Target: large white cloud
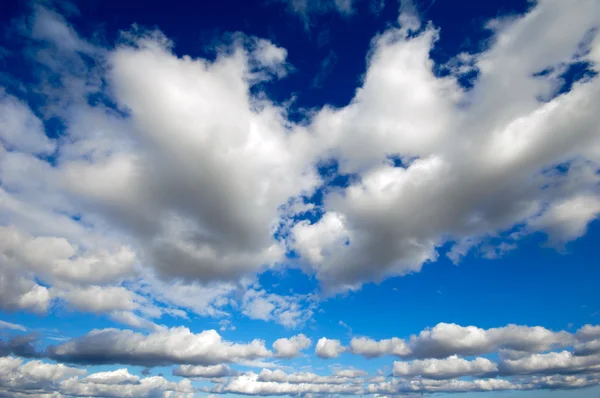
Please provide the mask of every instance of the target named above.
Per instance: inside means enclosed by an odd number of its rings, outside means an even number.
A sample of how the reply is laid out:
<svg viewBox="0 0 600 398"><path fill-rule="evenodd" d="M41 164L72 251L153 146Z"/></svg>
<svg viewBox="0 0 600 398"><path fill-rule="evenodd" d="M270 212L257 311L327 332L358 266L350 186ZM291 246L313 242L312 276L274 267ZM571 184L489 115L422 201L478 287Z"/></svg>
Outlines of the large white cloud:
<svg viewBox="0 0 600 398"><path fill-rule="evenodd" d="M598 100L600 85L596 79L573 85L572 91L551 98L563 81L558 77L572 62L596 62L597 49L587 54L581 51L582 40L599 23L600 7L597 2L584 0L569 4L554 0L539 1L526 16L489 23L493 33L490 48L469 57L479 74L471 90L465 91L458 85L455 75L436 77L430 54L437 36L445 34L429 26L416 35L409 35L406 29L389 29L375 40L363 83L348 106L339 109L323 108L316 116L311 127L322 159L336 159L341 173L356 175L347 188L332 189L325 198L323 219L315 223L302 222L292 228L295 246L323 283L334 291L355 288L368 281L377 281L389 276L419 271L424 262L437 260L439 247L448 242L456 242L449 255L455 261L487 239L520 225L519 232L501 243L513 245L518 236L544 230L556 244L574 239L584 234L588 223L598 216L598 150L600 142L595 104ZM563 174L553 171L554 165L570 163L569 171ZM558 37L541 33L551 30L564 32ZM544 77L533 75L549 68L553 71ZM402 162L400 168L388 159L397 156Z"/></svg>
<svg viewBox="0 0 600 398"><path fill-rule="evenodd" d="M264 341L256 339L247 344L224 341L215 330L208 330L195 334L183 326L170 329L162 329L147 335L126 330L110 329L94 330L80 338L74 339L60 345L49 347L48 352L49 357L59 361L78 363L101 364L112 364L116 363L149 366L180 364L212 365L227 362L236 362L272 356L272 352L265 347Z"/></svg>
<svg viewBox="0 0 600 398"><path fill-rule="evenodd" d="M393 355L401 357L428 358L443 358L453 355L459 355L468 356L486 354L503 349L528 352L535 352L547 350L557 347L564 347L572 345L576 342L576 337L565 331L555 332L539 326L533 327L509 325L503 327L484 329L473 326L463 326L455 324L441 323L431 328L425 329L417 335L413 335L408 339L393 338L377 341L364 337L351 339L350 347L352 352L369 358L387 355Z"/></svg>

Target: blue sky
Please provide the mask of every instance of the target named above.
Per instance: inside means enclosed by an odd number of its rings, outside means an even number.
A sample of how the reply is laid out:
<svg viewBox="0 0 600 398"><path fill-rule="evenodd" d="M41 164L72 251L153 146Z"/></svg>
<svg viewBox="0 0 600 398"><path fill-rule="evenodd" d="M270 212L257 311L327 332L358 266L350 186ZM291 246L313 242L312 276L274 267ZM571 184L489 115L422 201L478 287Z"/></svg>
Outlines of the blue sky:
<svg viewBox="0 0 600 398"><path fill-rule="evenodd" d="M3 1L0 48L0 396L200 397L226 395L279 396L319 396L596 397L600 391L600 302L596 248L600 235L600 120L595 106L600 100L600 1L296 0L197 2L48 1Z"/></svg>

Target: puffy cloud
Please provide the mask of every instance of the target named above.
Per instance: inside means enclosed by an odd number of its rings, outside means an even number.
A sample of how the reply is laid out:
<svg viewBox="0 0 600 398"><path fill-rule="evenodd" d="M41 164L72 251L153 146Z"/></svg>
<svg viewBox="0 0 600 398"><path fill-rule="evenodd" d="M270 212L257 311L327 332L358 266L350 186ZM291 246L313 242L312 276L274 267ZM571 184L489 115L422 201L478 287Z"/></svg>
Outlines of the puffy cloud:
<svg viewBox="0 0 600 398"><path fill-rule="evenodd" d="M576 335L577 338L581 341L587 341L596 339L600 338L600 325L591 325L587 324L577 330Z"/></svg>
<svg viewBox="0 0 600 398"><path fill-rule="evenodd" d="M352 338L350 345L350 351L354 354L361 355L367 358L373 358L386 355L407 356L410 354L410 349L406 341L396 337L389 339L384 339L378 341L365 337Z"/></svg>
<svg viewBox="0 0 600 398"><path fill-rule="evenodd" d="M496 364L486 358L479 357L470 361L456 356L451 356L444 359L433 359L417 360L410 362L394 362L393 367L393 375L404 377L420 376L432 379L447 379L468 376L482 376L480 375L495 373L498 369Z"/></svg>
<svg viewBox="0 0 600 398"><path fill-rule="evenodd" d="M226 385L214 387L214 392L223 393L229 393L249 395L262 395L266 396L273 395L326 394L360 394L362 390L362 386L358 384L319 384L303 382L294 383L290 382L261 381L261 376L251 372L233 378Z"/></svg>
<svg viewBox="0 0 600 398"><path fill-rule="evenodd" d="M356 378L369 376L367 372L360 369L350 368L346 368L348 369L340 369L334 370L334 374L335 376L351 378Z"/></svg>
<svg viewBox="0 0 600 398"><path fill-rule="evenodd" d="M405 381L393 381L373 384L369 384L366 388L367 393L378 394L429 393L447 393L470 392L482 392L497 391L518 390L522 389L521 385L502 379L478 379L471 381L455 379L447 380L435 380L423 378L423 379L418 378Z"/></svg>
<svg viewBox="0 0 600 398"><path fill-rule="evenodd" d="M234 375L237 373L230 368L230 367L224 364L220 364L216 365L204 366L182 365L179 366L173 370L173 375L178 376L190 378L221 378Z"/></svg>
<svg viewBox="0 0 600 398"><path fill-rule="evenodd" d="M310 126L315 135L315 149L324 160L332 159L338 163L338 174L351 176L348 186L327 190L322 211L324 215L317 223L301 222L291 228L295 247L327 289L332 292L358 288L363 283L419 271L424 263L439 258L438 248L447 243L454 243L449 255L456 262L469 250L483 250L483 244L516 226L519 233L497 243L511 248L521 236L538 231L549 233L552 241L562 243L583 235L588 223L598 216L598 141L597 116L593 106L600 93L598 78L574 84L570 92L555 96L562 83L559 75L573 63L590 61L594 51L578 57L583 38L599 23L600 5L582 0L575 5L556 1L539 1L527 15L490 24L493 36L487 49L470 57L479 74L471 90L466 91L458 84L456 75L441 77L434 75L435 66L430 54L439 33L429 25L414 35L403 29L390 29L375 39L364 81L348 106L337 109L325 106L315 117ZM566 33L560 38L544 37L540 32L560 28ZM569 164L568 173L559 172L555 167L560 164ZM549 68L554 72L544 77L534 75ZM594 48L599 45L597 40L588 45Z"/></svg>
<svg viewBox="0 0 600 398"><path fill-rule="evenodd" d="M600 353L600 340L593 340L582 343L576 344L574 347L573 352L575 355L584 356L589 355L596 354Z"/></svg>
<svg viewBox="0 0 600 398"><path fill-rule="evenodd" d="M49 347L48 352L49 357L56 360L74 363L101 364L112 364L116 363L146 366L153 366L175 364L186 364L209 365L268 357L272 355L261 340L254 340L247 344L235 343L224 341L214 329L195 334L185 327L177 327L169 329L163 328L153 333L146 335L126 330L110 329L94 330L79 338L71 340L61 345Z"/></svg>
<svg viewBox="0 0 600 398"><path fill-rule="evenodd" d="M87 371L70 367L60 364L50 364L35 360L24 363L21 359L13 357L0 357L0 391L13 392L32 390L45 390L51 392L58 388L59 383L72 377L84 375Z"/></svg>
<svg viewBox="0 0 600 398"><path fill-rule="evenodd" d="M424 330L418 335L410 337L411 356L423 358L430 357L441 358L456 354L461 355L478 355L493 352L501 348L532 352L547 350L553 347L561 347L571 345L574 341L573 336L565 331L555 332L539 326L533 327L510 325L497 328L483 329L472 326L465 327L454 324L441 323L432 328Z"/></svg>
<svg viewBox="0 0 600 398"><path fill-rule="evenodd" d="M340 384L357 383L362 384L363 380L362 379L358 379L354 376L352 377L336 374L328 376L323 376L307 372L287 374L281 370L273 370L263 369L258 376L258 381L263 382L292 383L290 384Z"/></svg>
<svg viewBox="0 0 600 398"><path fill-rule="evenodd" d="M501 361L499 365L502 372L506 374L517 374L521 375L546 373L559 374L596 371L600 371L600 355L578 356L568 351L562 351L560 352L553 352L542 354L534 354L514 360L508 359Z"/></svg>
<svg viewBox="0 0 600 398"><path fill-rule="evenodd" d="M282 358L293 358L299 355L301 351L311 346L311 340L303 334L299 334L290 338L281 338L276 340L273 344L273 348L276 356Z"/></svg>
<svg viewBox="0 0 600 398"><path fill-rule="evenodd" d="M316 345L315 353L318 357L326 359L335 358L339 357L339 355L347 350L347 348L343 346L339 340L333 339L328 339L324 337L319 339Z"/></svg>
<svg viewBox="0 0 600 398"><path fill-rule="evenodd" d="M66 281L78 283L101 283L116 280L132 273L132 266L136 256L128 247L120 247L114 252L101 251L78 256L78 250L70 242L63 238L49 237L33 237L22 232L13 227L0 227L0 250L3 266L22 267L30 269L40 275L46 275Z"/></svg>
<svg viewBox="0 0 600 398"><path fill-rule="evenodd" d="M109 80L118 104L129 112L132 138L141 145L135 152L117 154L97 163L74 161L64 167L66 181L72 192L104 209L103 214L115 224L143 239L146 254L163 276L203 281L234 280L274 264L283 258L284 249L271 236L278 225L279 207L292 197L312 191L319 179L308 161L297 149L308 145L308 134L300 130L287 131L283 110L266 100L249 96L252 72L264 67L271 69L277 58L261 45L255 55L238 46L228 54L220 54L212 64L204 59L178 58L170 52L161 36L133 37L134 46L121 46L109 56L110 71Z"/></svg>
<svg viewBox="0 0 600 398"><path fill-rule="evenodd" d="M67 301L74 308L80 311L98 313L104 313L108 312L134 310L137 306L134 293L122 287L112 286L107 287L93 286L82 288L73 288L58 292L57 295Z"/></svg>
<svg viewBox="0 0 600 398"><path fill-rule="evenodd" d="M179 382L171 382L160 376L154 376L142 378L130 374L127 369L119 369L114 371L101 372L93 374L81 379L73 378L65 380L60 384L59 391L63 394L69 396L86 396L119 397L173 397L190 398L194 396L195 390L187 379Z"/></svg>
<svg viewBox="0 0 600 398"><path fill-rule="evenodd" d="M7 311L26 310L32 311L38 313L45 313L50 305L51 298L47 288L38 284L32 279L17 275L9 271L3 272L0 268L0 308Z"/></svg>
<svg viewBox="0 0 600 398"><path fill-rule="evenodd" d="M54 397L71 396L134 397L194 397L194 389L187 379L180 382L171 382L162 377L158 376L143 378L130 374L127 369L121 369L91 374L83 377L88 372L60 364L50 364L35 360L24 363L20 359L12 357L0 358L0 395L13 397L30 396L50 396Z"/></svg>
<svg viewBox="0 0 600 398"><path fill-rule="evenodd" d="M566 331L555 332L539 326L532 327L512 325L496 328L484 329L473 326L463 326L445 323L440 323L433 328L424 330L406 340L395 338L376 341L365 337L352 339L350 346L351 352L370 358L385 355L393 355L401 357L430 358L443 358L454 355L472 356L494 352L500 349L505 349L528 352L544 351L555 347L564 347L574 344L576 338Z"/></svg>

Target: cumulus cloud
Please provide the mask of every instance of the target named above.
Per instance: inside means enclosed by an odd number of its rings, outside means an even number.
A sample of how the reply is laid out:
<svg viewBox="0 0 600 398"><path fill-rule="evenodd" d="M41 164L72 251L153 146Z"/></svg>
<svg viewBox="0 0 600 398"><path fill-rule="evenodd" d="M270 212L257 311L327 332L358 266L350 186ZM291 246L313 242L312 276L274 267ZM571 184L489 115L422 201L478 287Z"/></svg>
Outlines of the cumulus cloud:
<svg viewBox="0 0 600 398"><path fill-rule="evenodd" d="M393 375L404 377L420 376L432 379L445 379L469 376L482 375L498 371L496 364L486 358L479 357L469 361L455 355L444 359L433 359L417 360L410 362L394 362L393 367Z"/></svg>
<svg viewBox="0 0 600 398"><path fill-rule="evenodd" d="M70 378L86 374L85 370L78 369L59 364L50 364L36 360L23 363L22 359L8 356L6 357L0 357L0 391L8 392L33 391L39 390L50 392L57 389L60 382Z"/></svg>
<svg viewBox="0 0 600 398"><path fill-rule="evenodd" d="M569 351L562 351L560 352L553 352L542 354L534 354L521 358L513 360L509 359L503 360L499 365L502 372L508 374L538 374L542 373L565 374L583 372L600 371L600 355L578 356Z"/></svg>
<svg viewBox="0 0 600 398"><path fill-rule="evenodd" d="M204 366L184 365L180 365L173 370L173 375L178 376L190 378L206 378L210 379L215 378L221 378L234 375L237 373L230 368L230 367L224 364L220 364L216 365Z"/></svg>
<svg viewBox="0 0 600 398"><path fill-rule="evenodd" d="M276 395L323 394L359 394L362 390L362 386L357 384L343 384L311 383L301 382L295 383L289 382L261 381L260 376L252 371L234 378L224 385L216 386L212 391L220 393L229 393L249 395L259 395L263 396Z"/></svg>
<svg viewBox="0 0 600 398"><path fill-rule="evenodd" d="M247 344L224 341L214 329L195 334L185 327L176 327L169 329L165 328L147 335L126 330L110 329L94 330L84 336L69 341L61 345L49 347L47 351L50 358L60 361L74 363L97 364L129 364L149 367L162 365L177 364L213 365L225 362L236 362L261 358L269 357L273 354L265 346L263 341L256 339Z"/></svg>
<svg viewBox="0 0 600 398"><path fill-rule="evenodd" d="M347 348L343 346L339 340L333 339L329 339L324 337L319 339L316 345L315 350L315 354L319 357L325 359L335 358L339 357L339 355L347 350Z"/></svg>
<svg viewBox="0 0 600 398"><path fill-rule="evenodd" d="M510 325L497 328L483 329L473 326L462 326L455 324L441 323L430 329L426 329L406 340L398 338L388 339L377 341L367 338L353 338L350 345L351 352L370 358L385 355L393 355L401 357L430 358L443 358L455 355L471 356L485 354L505 349L528 352L534 352L548 350L555 347L563 347L571 345L576 341L574 336L565 331L555 332L539 326L533 327Z"/></svg>
<svg viewBox="0 0 600 398"><path fill-rule="evenodd" d="M66 366L61 364L50 364L35 360L25 363L20 359L12 357L0 358L0 394L13 397L28 396L90 396L115 397L157 397L161 396L193 397L195 391L187 379L179 382L171 382L160 376L156 376L143 378L130 374L127 369L119 369L112 371L94 373L83 377L88 372L84 370Z"/></svg>
<svg viewBox="0 0 600 398"><path fill-rule="evenodd" d="M402 339L396 337L377 341L366 337L352 338L350 345L350 351L354 354L361 355L367 358L373 358L386 355L407 356L410 352L407 342Z"/></svg>
<svg viewBox="0 0 600 398"><path fill-rule="evenodd" d="M299 334L290 338L282 338L278 339L273 343L273 347L276 357L285 358L293 358L299 355L301 351L311 346L311 340L303 334Z"/></svg>
<svg viewBox="0 0 600 398"><path fill-rule="evenodd" d="M429 25L412 35L402 28L388 30L375 39L364 80L350 104L341 108L324 107L313 119L311 127L322 158L337 161L339 174L352 177L347 187L332 189L324 199L323 216L318 222L300 222L292 228L295 247L312 268L321 282L332 291L358 288L362 283L419 271L424 263L437 261L441 245L452 243L453 247L448 255L456 262L470 250L482 250L489 237L498 237L517 226L519 233L500 239L499 244L517 244L518 238L537 231L545 231L556 245L584 235L586 227L598 214L598 142L597 116L592 105L600 92L597 78L574 84L570 92L555 96L562 82L556 73L574 63L588 61L595 66L594 50L579 57L581 42L598 23L599 4L583 0L574 5L556 1L539 1L527 15L489 25L493 32L489 48L471 56L478 76L471 90L465 90L458 84L457 75L436 76L430 53L440 33ZM565 33L559 40L540 34L551 29L562 29ZM557 72L541 78L535 74L549 68ZM568 172L562 173L555 168L560 164L569 164ZM596 48L597 40L588 46ZM425 205L426 211L415 211Z"/></svg>
<svg viewBox="0 0 600 398"><path fill-rule="evenodd" d="M357 379L355 375L347 376L336 374L328 376L323 376L307 372L289 374L281 370L273 370L263 369L258 376L258 381L263 382L292 383L290 384L342 384L355 383L362 384L363 380L361 379Z"/></svg>

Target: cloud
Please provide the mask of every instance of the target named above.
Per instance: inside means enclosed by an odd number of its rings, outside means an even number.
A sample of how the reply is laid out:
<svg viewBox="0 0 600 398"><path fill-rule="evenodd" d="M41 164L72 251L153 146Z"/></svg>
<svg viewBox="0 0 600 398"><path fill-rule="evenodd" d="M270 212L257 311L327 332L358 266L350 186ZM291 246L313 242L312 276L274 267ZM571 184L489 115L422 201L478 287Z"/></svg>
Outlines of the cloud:
<svg viewBox="0 0 600 398"><path fill-rule="evenodd" d="M96 364L128 364L149 367L176 364L213 365L225 362L236 362L261 358L269 357L273 354L266 348L262 340L254 340L247 344L235 343L222 340L221 336L214 330L209 330L196 334L184 327L177 327L169 329L163 328L157 331L147 335L126 330L110 329L94 330L83 336L57 346L48 347L48 356L55 360L73 363Z"/></svg>
<svg viewBox="0 0 600 398"><path fill-rule="evenodd" d="M27 328L19 324L12 323L0 320L0 329L5 328L3 329L8 329L25 332L26 330L27 332Z"/></svg>
<svg viewBox="0 0 600 398"><path fill-rule="evenodd" d="M56 144L45 135L43 125L39 118L34 114L27 105L15 97L8 94L2 89L0 89L0 136L1 142L9 148L28 153L41 154L45 154L53 152Z"/></svg>
<svg viewBox="0 0 600 398"><path fill-rule="evenodd" d="M584 372L600 371L600 355L578 356L568 351L563 351L559 352L553 352L542 354L534 354L514 360L508 359L501 361L499 365L502 372L506 374L515 375L521 375L546 373L557 374L566 374Z"/></svg>
<svg viewBox="0 0 600 398"><path fill-rule="evenodd" d="M354 11L353 4L354 0L277 0L281 3L285 3L287 11L299 17L304 24L306 30L309 30L315 18L326 13L333 12L337 13L342 16L350 16Z"/></svg>
<svg viewBox="0 0 600 398"><path fill-rule="evenodd" d="M58 388L59 383L72 377L84 375L87 371L70 367L60 364L50 364L35 360L24 363L21 359L13 357L0 357L0 391L10 392L13 391L17 392L25 390L41 390L52 391Z"/></svg>
<svg viewBox="0 0 600 398"><path fill-rule="evenodd" d="M12 357L0 358L0 395L13 397L30 396L76 396L129 397L152 397L167 396L194 397L194 389L187 379L179 382L171 382L162 377L158 376L143 378L130 374L127 369L119 369L112 371L100 372L87 375L85 370L69 367L62 364L50 364L35 360L24 363L20 359Z"/></svg>
<svg viewBox="0 0 600 398"><path fill-rule="evenodd" d="M455 355L444 359L433 359L417 360L410 362L401 362L395 361L393 365L393 375L403 377L419 376L432 379L447 379L468 376L478 376L495 373L498 369L495 363L486 358L479 357L469 361Z"/></svg>
<svg viewBox="0 0 600 398"><path fill-rule="evenodd" d="M287 374L281 370L273 370L263 369L258 376L258 381L263 382L271 382L297 384L351 384L353 383L362 384L363 380L361 379L357 379L353 374L353 377L344 376L336 374L329 376L323 376L308 372Z"/></svg>
<svg viewBox="0 0 600 398"><path fill-rule="evenodd" d="M285 358L293 358L298 356L302 350L307 349L311 344L311 340L303 334L299 334L290 338L282 338L278 339L273 343L273 347L276 357Z"/></svg>
<svg viewBox="0 0 600 398"><path fill-rule="evenodd" d="M260 381L260 375L250 372L234 378L226 384L222 386L216 386L212 391L220 393L228 393L250 395L259 395L263 396L276 395L323 394L359 394L362 389L361 385L351 384L321 384Z"/></svg>
<svg viewBox="0 0 600 398"><path fill-rule="evenodd" d="M549 235L549 242L558 246L583 235L598 213L600 147L596 104L600 97L600 79L591 77L574 83L570 91L561 93L562 73L575 64L588 63L591 70L600 71L600 38L582 41L598 23L599 4L581 0L574 5L556 0L538 1L526 15L488 22L489 44L478 53L457 55L444 77L433 72L439 67L430 56L440 32L431 24L422 24L408 2L402 2L400 26L390 27L374 39L362 83L347 106L314 108L300 124L289 120L286 107L271 101L260 83L286 75L287 50L265 40L243 36L215 49L214 60L177 55L171 50L174 44L160 32L136 28L124 33L113 48L100 48L82 38L66 19L46 7L38 6L19 30L37 51L26 51L28 62L45 71L29 89L40 97L30 103L3 89L0 99L0 309L46 313L56 298L81 311L108 314L113 320L169 334L151 319L183 309L205 316L226 316L234 306L251 318L277 322L291 328L302 326L312 315L315 295L276 295L248 282L267 269L297 266L319 282L325 293L359 289L362 284L419 271L424 263L437 261L443 247L452 247L447 254L455 263L472 250L491 258L517 246L521 238L539 231ZM573 344L573 336L544 329L512 326L489 329L442 324L409 339L353 340L347 350L370 358L390 354L415 359L484 354L502 349L530 353ZM334 358L346 349L338 340L320 339L316 354ZM335 165L334 177L346 177L348 186L334 187L316 169L323 164ZM465 69L452 67L458 63L479 74L468 91L458 83ZM60 140L43 127L52 117L60 120ZM333 2L326 6L350 14L352 2ZM300 204L314 212L316 220L304 220ZM318 190L324 203L304 203ZM295 2L294 8L309 10L309 2ZM301 257L287 262L290 251ZM541 34L560 30L561 36ZM115 331L97 336L117 336Z"/></svg>
<svg viewBox="0 0 600 398"><path fill-rule="evenodd" d="M533 75L548 68L567 68L574 63L588 61L595 66L598 40L590 44L590 53L576 57L583 39L598 22L599 5L581 0L576 6L556 1L537 2L528 14L504 21L495 30L487 48L473 56L473 64L479 74L472 89L466 91L458 82L459 75L438 76L434 75L435 64L430 55L440 32L429 25L412 35L402 28L388 30L374 40L363 83L348 106L340 108L323 107L311 121L315 147L321 158L338 163L338 175L350 176L349 185L326 191L322 209L323 217L317 222L301 221L292 228L294 247L328 291L335 292L358 288L364 283L420 271L424 263L436 261L440 255L439 249L446 244L453 246L448 255L457 263L469 250L478 251L491 244L489 238L498 237L498 245L516 245L520 237L539 231L549 234L551 243L564 243L584 234L587 225L597 217L599 141L597 131L597 116L592 105L600 92L599 78L590 79L574 84L570 92L556 95L562 81L553 74L543 77ZM558 39L542 36L539 32L561 28L566 33ZM560 164L569 164L565 174L555 167ZM519 232L506 237L506 231Z"/></svg>
<svg viewBox="0 0 600 398"><path fill-rule="evenodd" d="M217 365L207 366L180 365L173 370L173 375L178 376L190 378L221 378L231 376L236 374L237 372L233 371L229 366L222 364Z"/></svg>
<svg viewBox="0 0 600 398"><path fill-rule="evenodd" d="M319 357L325 359L337 358L339 355L347 350L347 348L343 346L339 340L333 339L328 339L324 337L319 339L316 345L315 354Z"/></svg>
<svg viewBox="0 0 600 398"><path fill-rule="evenodd" d="M473 326L462 326L454 324L441 323L430 329L426 329L406 340L398 338L388 339L377 341L367 338L353 338L350 344L351 352L370 358L386 355L393 355L406 358L444 358L454 355L472 356L486 354L502 349L530 352L534 352L548 350L554 347L564 347L572 345L575 341L574 336L565 331L555 332L539 326L533 327L510 325L497 328L483 329Z"/></svg>
<svg viewBox="0 0 600 398"><path fill-rule="evenodd" d="M288 328L295 328L304 324L309 320L312 315L315 302L311 295L294 295L284 296L272 293L268 293L264 290L248 289L244 294L241 300L241 307L242 313L252 319L257 319L267 321L274 321Z"/></svg>
<svg viewBox="0 0 600 398"><path fill-rule="evenodd" d="M394 338L376 341L366 337L352 338L350 345L350 351L354 354L361 355L367 358L373 358L387 355L406 356L410 353L410 349L407 343L402 339L394 337Z"/></svg>

